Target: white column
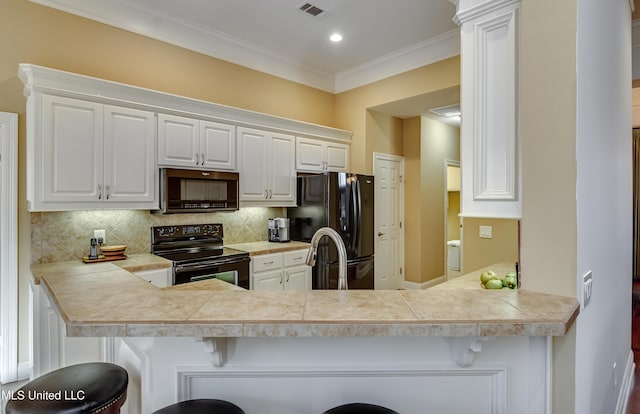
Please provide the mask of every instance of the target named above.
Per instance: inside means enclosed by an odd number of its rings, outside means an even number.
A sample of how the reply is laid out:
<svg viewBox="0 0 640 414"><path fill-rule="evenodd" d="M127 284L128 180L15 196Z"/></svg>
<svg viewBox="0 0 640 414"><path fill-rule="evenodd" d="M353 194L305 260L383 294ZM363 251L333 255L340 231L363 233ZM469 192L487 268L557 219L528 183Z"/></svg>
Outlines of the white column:
<svg viewBox="0 0 640 414"><path fill-rule="evenodd" d="M462 113L461 144L462 199L461 214L468 217L486 217L519 218L521 214L521 174L519 136L519 20L520 0L450 0L457 6L457 12L454 20L461 26L461 109Z"/></svg>

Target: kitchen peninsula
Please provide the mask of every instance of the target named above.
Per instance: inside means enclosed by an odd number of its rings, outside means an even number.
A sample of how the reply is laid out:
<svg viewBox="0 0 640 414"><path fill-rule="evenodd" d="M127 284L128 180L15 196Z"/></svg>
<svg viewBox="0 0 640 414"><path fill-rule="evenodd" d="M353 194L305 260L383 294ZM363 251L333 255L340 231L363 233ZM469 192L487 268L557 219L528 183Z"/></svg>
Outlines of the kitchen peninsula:
<svg viewBox="0 0 640 414"><path fill-rule="evenodd" d="M128 261L87 265L72 262L33 266L34 291L51 304L69 340L106 340L105 358L125 366L131 375L129 413L147 413L181 399L211 397L230 399L250 413L315 413L342 402L358 400L382 404L404 413L418 413L430 408L435 412L464 413L542 412L550 397L550 337L565 335L577 317L579 306L575 299L520 290L484 290L479 286L479 270L427 290L363 291L250 292L213 280L160 289L129 272L167 265L142 255ZM490 267L500 274L511 269L505 263ZM451 398L463 392L465 398Z"/></svg>

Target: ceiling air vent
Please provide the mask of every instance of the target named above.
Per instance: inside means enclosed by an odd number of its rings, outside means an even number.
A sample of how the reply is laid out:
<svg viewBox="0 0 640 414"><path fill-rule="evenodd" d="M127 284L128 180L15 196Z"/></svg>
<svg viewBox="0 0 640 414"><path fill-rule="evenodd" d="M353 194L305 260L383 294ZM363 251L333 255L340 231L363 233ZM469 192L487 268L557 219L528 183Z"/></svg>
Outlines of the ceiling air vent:
<svg viewBox="0 0 640 414"><path fill-rule="evenodd" d="M309 3L305 3L298 8L299 10L315 17L317 17L326 12L322 9Z"/></svg>

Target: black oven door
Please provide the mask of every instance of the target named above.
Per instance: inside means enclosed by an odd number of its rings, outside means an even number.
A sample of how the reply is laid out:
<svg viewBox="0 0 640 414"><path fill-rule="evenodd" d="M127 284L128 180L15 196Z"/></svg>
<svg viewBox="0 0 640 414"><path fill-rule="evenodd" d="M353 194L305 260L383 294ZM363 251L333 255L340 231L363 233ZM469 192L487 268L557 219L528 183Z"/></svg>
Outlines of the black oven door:
<svg viewBox="0 0 640 414"><path fill-rule="evenodd" d="M244 288L249 290L249 267L250 259L248 256L236 257L238 258L231 257L205 261L196 263L180 265L174 265L173 272L173 283L174 285L215 278L223 280L227 282Z"/></svg>

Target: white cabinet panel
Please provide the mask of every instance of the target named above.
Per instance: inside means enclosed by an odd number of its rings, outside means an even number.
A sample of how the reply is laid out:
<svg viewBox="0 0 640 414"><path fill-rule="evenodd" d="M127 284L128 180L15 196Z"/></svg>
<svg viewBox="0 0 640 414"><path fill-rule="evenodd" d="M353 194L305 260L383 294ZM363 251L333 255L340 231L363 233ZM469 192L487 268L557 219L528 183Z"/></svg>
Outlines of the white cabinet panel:
<svg viewBox="0 0 640 414"><path fill-rule="evenodd" d="M252 279L253 281L253 285L252 289L259 291L278 291L283 290L283 269L277 270L272 270L255 274Z"/></svg>
<svg viewBox="0 0 640 414"><path fill-rule="evenodd" d="M256 206L295 206L295 185L296 181L295 164L295 145L294 136L247 128L238 128L240 171L240 204Z"/></svg>
<svg viewBox="0 0 640 414"><path fill-rule="evenodd" d="M138 272L134 272L135 275L147 281L160 288L167 287L171 285L171 278L172 276L170 267L167 269L159 269L143 271Z"/></svg>
<svg viewBox="0 0 640 414"><path fill-rule="evenodd" d="M256 290L311 290L312 267L305 264L307 249L303 249L288 252L251 256L251 289Z"/></svg>
<svg viewBox="0 0 640 414"><path fill-rule="evenodd" d="M205 121L200 121L200 149L203 162L205 167L216 169L235 171L237 169L236 140L236 128L235 126Z"/></svg>
<svg viewBox="0 0 640 414"><path fill-rule="evenodd" d="M146 201L153 204L156 198L155 159L155 116L152 112L106 105L104 109L105 113L105 138L104 145L105 177L104 182L107 200L127 202L130 198L136 201Z"/></svg>
<svg viewBox="0 0 640 414"><path fill-rule="evenodd" d="M43 95L35 99L41 99L41 105L30 103L29 111L36 112L35 118L43 120L28 137L29 158L34 164L29 170L29 187L33 188L29 207L30 211L75 210L93 208L127 208L152 209L157 207L157 173L155 167L155 114L151 112L50 95Z"/></svg>
<svg viewBox="0 0 640 414"><path fill-rule="evenodd" d="M103 181L103 105L74 99L44 95L42 99L43 112L42 135L42 163L36 178L42 179L41 200L51 202L68 202L87 201L92 202L98 199Z"/></svg>
<svg viewBox="0 0 640 414"><path fill-rule="evenodd" d="M196 154L199 154L199 141L198 120L189 118L165 114L158 114L158 165L173 166L194 167L197 165Z"/></svg>
<svg viewBox="0 0 640 414"><path fill-rule="evenodd" d="M347 171L349 166L349 145L340 143L307 138L298 137L296 140L296 169L302 171Z"/></svg>
<svg viewBox="0 0 640 414"><path fill-rule="evenodd" d="M236 126L225 124L185 117L166 114L158 114L158 162L159 166L198 168L235 171L237 166L236 157Z"/></svg>

